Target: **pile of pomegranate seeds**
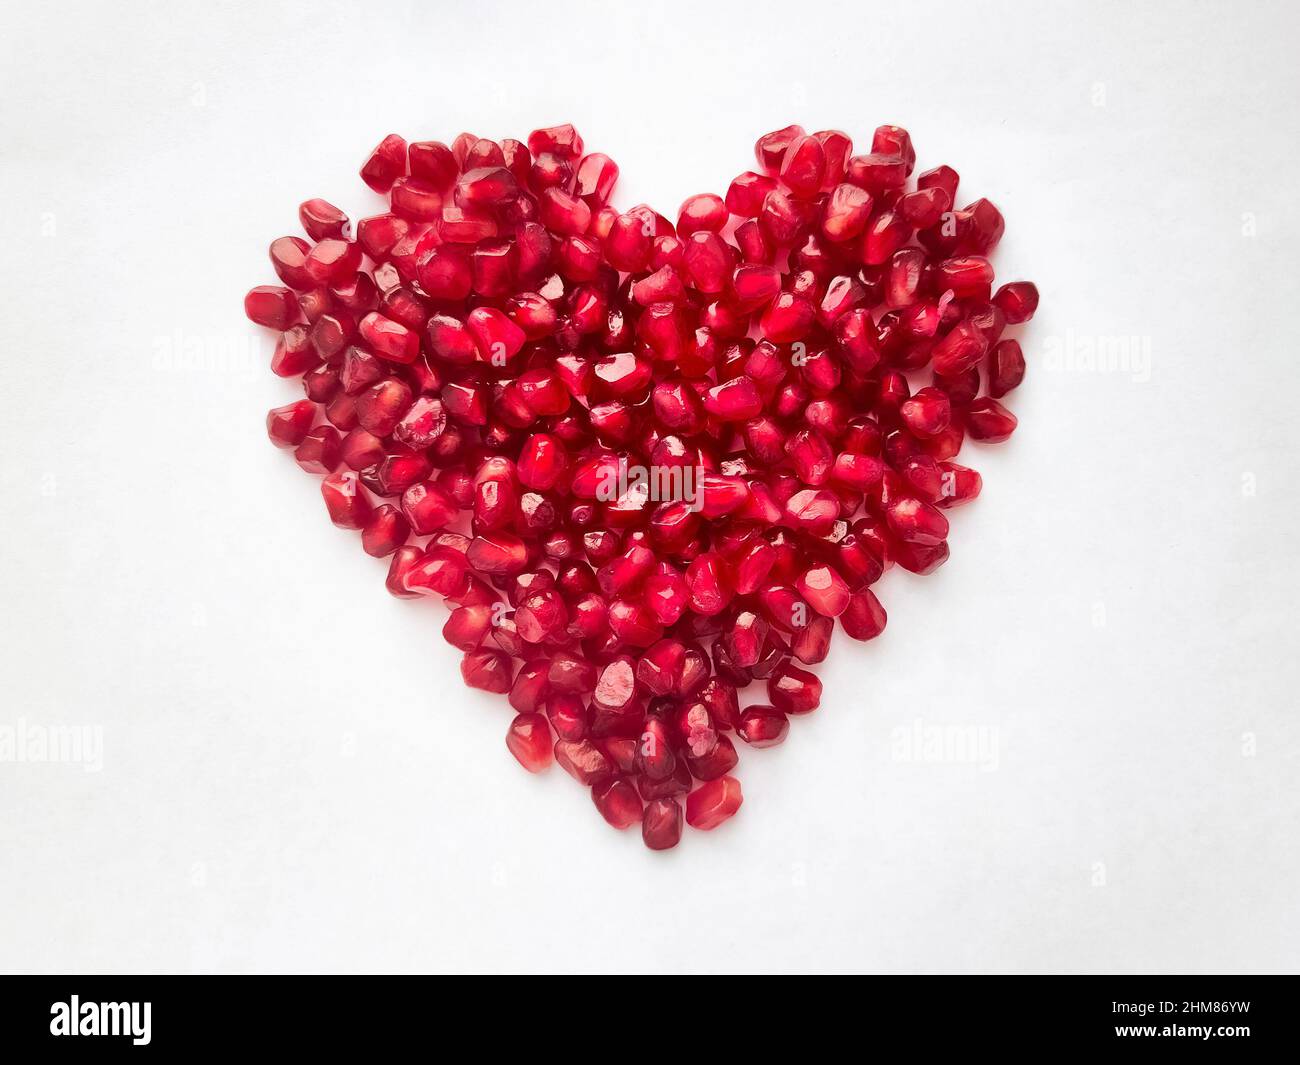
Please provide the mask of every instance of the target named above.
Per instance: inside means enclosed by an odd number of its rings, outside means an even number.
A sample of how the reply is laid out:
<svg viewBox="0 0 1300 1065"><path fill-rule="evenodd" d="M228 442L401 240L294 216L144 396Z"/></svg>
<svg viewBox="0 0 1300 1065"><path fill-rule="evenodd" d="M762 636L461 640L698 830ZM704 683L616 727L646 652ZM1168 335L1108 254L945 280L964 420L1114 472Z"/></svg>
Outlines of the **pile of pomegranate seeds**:
<svg viewBox="0 0 1300 1065"><path fill-rule="evenodd" d="M854 640L880 635L887 615L870 588L892 564L925 575L948 559L946 510L980 494L980 474L954 461L964 440L1005 441L1017 420L999 401L1023 379L1024 355L1004 329L1031 319L1039 298L1034 284L1016 281L994 290L989 254L1004 232L1001 212L984 198L957 209L958 173L944 165L916 176L910 134L894 125L876 129L868 154L854 155L847 134L789 126L757 140L757 169L738 175L725 193L689 197L674 222L642 204L622 213L608 204L619 169L567 124L499 143L462 133L451 145L386 136L359 171L391 209L357 223L320 198L300 205L303 237L281 236L269 252L283 286L254 287L244 302L250 320L281 332L271 364L276 375L301 379L307 398L269 412L268 435L317 475L332 522L359 532L366 553L391 559L386 586L395 597L441 596L452 606L442 635L461 652L466 684L506 695L517 714L506 732L507 749L532 773L559 761L616 829L639 824L648 848L675 847L685 823L707 831L730 819L742 804L734 736L756 748L781 743L794 716L817 709L822 685L809 669L826 658L835 618ZM741 709L741 692L757 682L767 699Z"/></svg>

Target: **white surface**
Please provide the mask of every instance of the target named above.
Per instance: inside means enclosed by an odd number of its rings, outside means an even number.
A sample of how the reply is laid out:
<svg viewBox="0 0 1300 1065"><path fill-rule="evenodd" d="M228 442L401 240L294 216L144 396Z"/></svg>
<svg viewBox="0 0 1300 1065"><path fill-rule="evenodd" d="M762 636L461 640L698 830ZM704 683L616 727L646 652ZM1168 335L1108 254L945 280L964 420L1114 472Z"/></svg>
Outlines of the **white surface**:
<svg viewBox="0 0 1300 1065"><path fill-rule="evenodd" d="M1296 695L1297 507L1297 13L1291 5L969 5L764 4L656 6L478 3L435 15L418 3L287 7L259 4L6 5L0 37L4 295L0 726L101 728L103 765L0 764L0 966L7 970L614 970L1162 971L1295 970L1300 953ZM745 808L726 828L658 856L602 824L585 793L559 772L529 778L504 751L505 702L461 688L438 608L393 601L381 586L385 568L327 522L315 481L265 441L264 411L297 395L265 369L271 341L240 314L246 287L273 281L264 247L294 226L298 201L321 194L359 218L377 204L355 175L364 151L385 132L449 139L463 128L500 138L566 119L622 165L619 206L648 200L664 210L749 168L755 136L791 121L848 129L860 144L884 121L911 129L923 168L947 161L960 171L965 198L988 194L1008 216L998 275L1037 281L1043 310L1024 332L1030 375L1010 402L1022 422L1010 445L962 452L985 474L984 498L954 518L952 562L931 579L891 573L879 589L891 622L873 645L838 644L822 672L828 697L779 750L741 753ZM909 762L895 732L916 724L984 728L986 764ZM1132 336L1150 372L1102 372L1065 363L1066 346Z"/></svg>

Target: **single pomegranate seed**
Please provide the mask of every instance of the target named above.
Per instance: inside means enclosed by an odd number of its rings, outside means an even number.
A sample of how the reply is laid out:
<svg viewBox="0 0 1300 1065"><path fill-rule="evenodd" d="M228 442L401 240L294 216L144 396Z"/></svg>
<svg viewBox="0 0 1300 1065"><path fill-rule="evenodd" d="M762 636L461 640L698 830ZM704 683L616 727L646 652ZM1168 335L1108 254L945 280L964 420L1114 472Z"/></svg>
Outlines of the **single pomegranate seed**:
<svg viewBox="0 0 1300 1065"><path fill-rule="evenodd" d="M467 653L462 660L461 671L464 681L467 686L490 692L503 694L509 691L511 686L511 669L509 656L499 651L479 650Z"/></svg>
<svg viewBox="0 0 1300 1065"><path fill-rule="evenodd" d="M818 614L828 617L836 617L845 611L850 599L850 589L844 580L835 569L827 565L817 565L809 569L796 580L796 588L808 603Z"/></svg>
<svg viewBox="0 0 1300 1065"><path fill-rule="evenodd" d="M399 510L390 504L384 504L373 511L362 531L363 550L374 557L387 557L404 544L409 533L409 524Z"/></svg>
<svg viewBox="0 0 1300 1065"><path fill-rule="evenodd" d="M789 730L789 723L787 715L774 707L760 704L749 706L741 714L736 733L752 747L763 748L775 746L784 741Z"/></svg>
<svg viewBox="0 0 1300 1065"><path fill-rule="evenodd" d="M774 670L767 680L768 695L771 705L787 714L801 714L810 712L819 706L822 687L820 680L813 674L787 663Z"/></svg>
<svg viewBox="0 0 1300 1065"><path fill-rule="evenodd" d="M616 829L625 829L642 821L643 811L641 798L632 784L623 779L613 778L596 783L591 790L594 803L604 819Z"/></svg>
<svg viewBox="0 0 1300 1065"><path fill-rule="evenodd" d="M295 448L305 440L314 420L317 406L309 400L301 400L297 402L274 409L268 413L266 421L268 436L277 447L286 448Z"/></svg>
<svg viewBox="0 0 1300 1065"><path fill-rule="evenodd" d="M375 191L381 193L387 193L396 179L406 173L407 159L407 145L403 138L395 134L390 134L381 141L363 163L360 174L364 182Z"/></svg>
<svg viewBox="0 0 1300 1065"><path fill-rule="evenodd" d="M686 802L686 822L698 830L712 830L733 816L741 806L743 799L740 783L735 777L725 776L703 784L688 795Z"/></svg>
<svg viewBox="0 0 1300 1065"><path fill-rule="evenodd" d="M673 797L661 797L650 800L645 807L642 817L642 835L645 845L651 850L664 850L674 848L681 839L683 820L682 806Z"/></svg>
<svg viewBox="0 0 1300 1065"><path fill-rule="evenodd" d="M296 298L291 290L285 287L268 285L252 288L246 296L244 304L247 317L256 324L283 331L298 320L300 309Z"/></svg>
<svg viewBox="0 0 1300 1065"><path fill-rule="evenodd" d="M575 741L559 739L554 746L554 758L566 772L580 783L590 786L613 775L614 769L606 754L589 739L583 739Z"/></svg>
<svg viewBox="0 0 1300 1065"><path fill-rule="evenodd" d="M680 207L676 229L679 236L685 238L698 231L717 233L722 230L728 219L728 208L721 198L713 194L700 194L688 198Z"/></svg>
<svg viewBox="0 0 1300 1065"><path fill-rule="evenodd" d="M996 442L1007 439L1016 428L1018 419L995 399L989 398L976 399L966 410L966 422L968 431L974 439L985 441Z"/></svg>
<svg viewBox="0 0 1300 1065"><path fill-rule="evenodd" d="M371 506L364 488L359 484L357 474L352 472L330 474L322 481L321 488L331 521L340 528L355 529L363 528L371 513Z"/></svg>
<svg viewBox="0 0 1300 1065"><path fill-rule="evenodd" d="M515 717L508 729L506 743L511 753L522 766L531 773L537 773L549 768L553 759L553 751L549 725L545 717L538 713L522 713Z"/></svg>
<svg viewBox="0 0 1300 1065"><path fill-rule="evenodd" d="M758 139L755 146L755 157L765 173L774 175L779 172L787 151L792 144L804 135L804 129L797 125L791 125L782 129L766 134Z"/></svg>
<svg viewBox="0 0 1300 1065"><path fill-rule="evenodd" d="M996 344L989 356L988 371L988 389L991 397L1000 398L1020 385L1024 377L1026 366L1022 350L1018 342L1008 338Z"/></svg>
<svg viewBox="0 0 1300 1065"><path fill-rule="evenodd" d="M1000 287L991 300L997 308L1002 311L1008 324L1020 324L1032 318L1038 306L1039 296L1036 286L1029 282L1011 282Z"/></svg>
<svg viewBox="0 0 1300 1065"><path fill-rule="evenodd" d="M887 619L886 612L874 594L869 590L864 590L853 595L846 610L840 616L839 621L846 634L857 640L868 640L877 636L884 630Z"/></svg>
<svg viewBox="0 0 1300 1065"><path fill-rule="evenodd" d="M338 466L341 456L341 442L338 432L330 426L323 425L307 433L302 441L295 450L295 459L306 472L318 474L332 473Z"/></svg>

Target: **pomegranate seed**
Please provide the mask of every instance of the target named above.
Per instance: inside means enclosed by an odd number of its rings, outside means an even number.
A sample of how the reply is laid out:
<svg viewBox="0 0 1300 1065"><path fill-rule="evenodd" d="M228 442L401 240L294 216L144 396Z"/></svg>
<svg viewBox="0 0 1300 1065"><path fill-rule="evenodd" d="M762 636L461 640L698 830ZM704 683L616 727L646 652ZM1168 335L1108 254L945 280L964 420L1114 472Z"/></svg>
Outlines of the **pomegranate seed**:
<svg viewBox="0 0 1300 1065"><path fill-rule="evenodd" d="M869 589L854 593L846 610L840 617L840 623L847 635L854 639L864 641L876 637L884 630L887 619L886 612L874 594Z"/></svg>
<svg viewBox="0 0 1300 1065"><path fill-rule="evenodd" d="M621 830L641 822L643 814L642 801L633 785L626 780L615 778L601 781L592 787L592 796L594 803L604 819L613 827Z"/></svg>
<svg viewBox="0 0 1300 1065"><path fill-rule="evenodd" d="M1020 385L1023 379L1026 367L1023 353L1019 344L1014 340L1009 339L1001 341L995 345L989 357L988 374L989 381L988 388L991 397L1000 398Z"/></svg>
<svg viewBox="0 0 1300 1065"><path fill-rule="evenodd" d="M797 125L791 125L782 129L766 134L758 139L755 146L755 156L761 168L768 174L778 174L788 148L805 134L803 128Z"/></svg>
<svg viewBox="0 0 1300 1065"><path fill-rule="evenodd" d="M387 193L396 179L406 173L407 157L407 145L403 138L395 134L389 134L376 147L364 162L360 171L360 175L365 183L378 193Z"/></svg>
<svg viewBox="0 0 1300 1065"><path fill-rule="evenodd" d="M752 747L763 748L775 746L783 742L789 730L789 723L787 715L774 707L760 704L749 706L741 714L736 733Z"/></svg>
<svg viewBox="0 0 1300 1065"><path fill-rule="evenodd" d="M1029 282L1014 282L1002 285L994 295L992 301L997 308L1002 311L1008 324L1020 324L1032 318L1038 306L1039 296L1036 286Z"/></svg>
<svg viewBox="0 0 1300 1065"><path fill-rule="evenodd" d="M296 298L290 289L279 286L256 286L247 293L244 304L247 317L256 324L279 330L285 330L298 319L300 309Z"/></svg>
<svg viewBox="0 0 1300 1065"><path fill-rule="evenodd" d="M553 757L550 729L546 718L540 713L521 713L513 720L507 732L506 743L511 753L522 766L531 773L541 772L551 765Z"/></svg>
<svg viewBox="0 0 1300 1065"><path fill-rule="evenodd" d="M686 802L686 822L698 830L711 830L726 821L737 812L743 801L740 783L735 777L725 776L703 784L688 795Z"/></svg>
<svg viewBox="0 0 1300 1065"><path fill-rule="evenodd" d="M321 488L331 521L340 528L355 529L363 528L370 515L371 507L364 488L359 484L357 474L352 472L330 474L322 481Z"/></svg>
<svg viewBox="0 0 1300 1065"><path fill-rule="evenodd" d="M645 807L642 817L642 835L645 845L651 850L664 850L674 848L681 839L683 820L682 806L673 797L659 797L649 801Z"/></svg>
<svg viewBox="0 0 1300 1065"><path fill-rule="evenodd" d="M980 398L971 403L966 412L966 420L967 428L973 438L978 440L996 442L1006 440L1016 428L1018 419L995 399L989 398Z"/></svg>
<svg viewBox="0 0 1300 1065"><path fill-rule="evenodd" d="M312 425L317 406L309 400L301 400L297 402L274 409L268 413L266 421L268 436L277 447L286 448L295 448L304 441Z"/></svg>
<svg viewBox="0 0 1300 1065"><path fill-rule="evenodd" d="M509 656L499 651L478 650L466 653L462 660L461 667L462 676L466 685L480 690L502 694L509 692L511 685L511 672Z"/></svg>

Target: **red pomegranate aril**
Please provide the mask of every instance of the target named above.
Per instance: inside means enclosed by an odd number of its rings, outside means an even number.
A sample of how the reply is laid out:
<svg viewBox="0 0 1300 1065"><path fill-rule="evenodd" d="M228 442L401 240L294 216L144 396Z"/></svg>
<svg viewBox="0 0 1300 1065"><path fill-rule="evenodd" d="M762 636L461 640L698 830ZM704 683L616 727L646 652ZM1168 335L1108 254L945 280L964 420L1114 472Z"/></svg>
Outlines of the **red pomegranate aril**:
<svg viewBox="0 0 1300 1065"><path fill-rule="evenodd" d="M991 300L1003 313L1008 324L1020 324L1032 318L1038 306L1039 296L1036 286L1030 282L1011 282L1000 287Z"/></svg>
<svg viewBox="0 0 1300 1065"><path fill-rule="evenodd" d="M365 183L378 193L387 193L396 179L406 173L407 159L407 146L405 140L397 134L389 134L376 147L361 166L360 175Z"/></svg>
<svg viewBox="0 0 1300 1065"><path fill-rule="evenodd" d="M442 634L445 640L454 647L466 652L478 649L492 627L494 612L492 606L483 604L459 606L452 610L442 629Z"/></svg>
<svg viewBox="0 0 1300 1065"><path fill-rule="evenodd" d="M893 501L886 507L886 515L891 531L900 539L909 543L921 545L937 545L946 539L948 532L948 522L941 512L923 501L911 498L901 498Z"/></svg>
<svg viewBox="0 0 1300 1065"><path fill-rule="evenodd" d="M461 669L462 678L467 686L489 692L504 694L511 689L511 668L509 656L499 651L477 650L466 653L462 660Z"/></svg>
<svg viewBox="0 0 1300 1065"><path fill-rule="evenodd" d="M539 773L550 767L553 760L553 751L550 730L546 717L539 713L520 713L510 724L506 738L507 748L516 759L529 773Z"/></svg>
<svg viewBox="0 0 1300 1065"><path fill-rule="evenodd" d="M244 306L247 317L256 324L279 330L284 330L297 321L300 309L297 299L290 289L280 286L263 285L251 289L245 297Z"/></svg>
<svg viewBox="0 0 1300 1065"><path fill-rule="evenodd" d="M769 175L775 175L779 172L787 151L792 144L804 135L803 127L796 125L791 125L761 136L755 144L755 156L761 168Z"/></svg>
<svg viewBox="0 0 1300 1065"><path fill-rule="evenodd" d="M390 504L384 504L373 511L362 531L363 549L373 557L387 557L404 544L409 533L409 525L398 509Z"/></svg>
<svg viewBox="0 0 1300 1065"><path fill-rule="evenodd" d="M314 283L306 268L307 259L311 249L307 242L298 237L286 236L277 239L270 244L269 253L274 271L289 288L299 292L312 288Z"/></svg>
<svg viewBox="0 0 1300 1065"><path fill-rule="evenodd" d="M728 219L729 210L721 197L711 193L691 196L681 205L676 226L677 235L684 239L696 232L703 231L716 234L722 230Z"/></svg>
<svg viewBox="0 0 1300 1065"><path fill-rule="evenodd" d="M988 350L988 340L973 323L968 320L959 323L937 343L932 352L933 365L936 373L950 377L959 375L978 363Z"/></svg>
<svg viewBox="0 0 1300 1065"><path fill-rule="evenodd" d="M762 409L762 400L752 380L746 377L739 377L707 389L704 399L704 404L707 411L722 421L744 421L757 415Z"/></svg>
<svg viewBox="0 0 1300 1065"><path fill-rule="evenodd" d="M856 640L864 641L876 637L884 630L887 620L886 612L876 596L868 588L852 595L847 608L839 618L839 623L847 635Z"/></svg>
<svg viewBox="0 0 1300 1065"><path fill-rule="evenodd" d="M393 554L386 580L386 589L394 596L400 598L416 598L419 594L407 590L405 584L405 576L424 554L423 549L413 545L407 545L400 548Z"/></svg>
<svg viewBox="0 0 1300 1065"><path fill-rule="evenodd" d="M651 780L662 780L671 777L676 769L676 759L669 738L668 727L659 718L649 717L645 721L644 730L637 742L635 765L637 772Z"/></svg>
<svg viewBox="0 0 1300 1065"><path fill-rule="evenodd" d="M360 485L357 474L352 472L330 474L322 481L321 490L332 522L337 526L348 529L362 529L371 514L371 507L364 488Z"/></svg>
<svg viewBox="0 0 1300 1065"><path fill-rule="evenodd" d="M642 817L642 837L645 844L650 850L667 850L676 846L680 841L683 825L683 814L681 805L673 797L661 797L650 800L645 807Z"/></svg>
<svg viewBox="0 0 1300 1065"><path fill-rule="evenodd" d="M1023 380L1026 368L1023 352L1018 342L1012 339L997 342L989 356L988 369L988 390L991 397L998 399L1017 387Z"/></svg>
<svg viewBox="0 0 1300 1065"><path fill-rule="evenodd" d="M594 803L604 819L614 828L622 830L640 822L642 818L642 800L631 783L623 779L608 779L595 784L592 789L592 796Z"/></svg>
<svg viewBox="0 0 1300 1065"><path fill-rule="evenodd" d="M339 464L341 452L341 441L337 430L327 425L322 425L308 432L295 450L295 459L304 471L316 474L331 474Z"/></svg>
<svg viewBox="0 0 1300 1065"><path fill-rule="evenodd" d="M408 150L409 174L425 181L434 188L444 190L450 186L458 171L458 165L451 149L441 142L433 141L424 141L409 143Z"/></svg>
<svg viewBox="0 0 1300 1065"><path fill-rule="evenodd" d="M939 464L942 472L940 496L934 505L944 508L955 506L971 501L979 495L982 487L982 477L977 471L950 461L944 461Z"/></svg>
<svg viewBox="0 0 1300 1065"><path fill-rule="evenodd" d="M804 626L795 628L792 635L790 648L793 656L806 665L814 665L824 661L828 654L834 623L832 618L818 614L811 617Z"/></svg>
<svg viewBox="0 0 1300 1065"><path fill-rule="evenodd" d="M951 405L948 395L938 388L926 387L919 390L898 409L903 422L912 433L920 437L930 437L935 436L947 429L951 416Z"/></svg>
<svg viewBox="0 0 1300 1065"><path fill-rule="evenodd" d="M396 378L388 378L374 384L361 393L356 399L356 416L361 427L379 437L385 437L391 434L411 406L412 398L411 388L404 382Z"/></svg>
<svg viewBox="0 0 1300 1065"><path fill-rule="evenodd" d="M767 680L768 695L771 705L787 714L802 714L811 712L819 706L822 689L821 681L813 674L787 662L776 669Z"/></svg>
<svg viewBox="0 0 1300 1065"><path fill-rule="evenodd" d="M850 597L850 589L838 572L832 567L825 565L818 565L810 568L796 579L796 588L806 601L818 614L828 617L836 617L847 608Z"/></svg>
<svg viewBox="0 0 1300 1065"><path fill-rule="evenodd" d="M686 760L692 775L697 779L704 781L716 780L735 768L739 760L734 744L728 736L713 732L711 744L701 750L700 744L687 743ZM696 734L703 730L695 729Z"/></svg>
<svg viewBox="0 0 1300 1065"><path fill-rule="evenodd" d="M400 506L412 529L418 535L427 535L444 527L455 518L458 508L453 500L433 483L422 483L410 486L402 494Z"/></svg>
<svg viewBox="0 0 1300 1065"><path fill-rule="evenodd" d="M296 402L271 410L266 417L266 425L269 438L278 448L295 448L303 442L311 428L316 412L316 405L309 400L301 400Z"/></svg>
<svg viewBox="0 0 1300 1065"><path fill-rule="evenodd" d="M438 596L449 599L458 599L468 591L470 576L464 556L453 549L431 543L420 558L404 574L404 587L406 591L423 596Z"/></svg>
<svg viewBox="0 0 1300 1065"><path fill-rule="evenodd" d="M779 174L781 180L797 198L807 200L816 196L822 189L826 168L825 150L821 141L811 136L803 136L793 140L786 150L781 163Z"/></svg>
<svg viewBox="0 0 1300 1065"><path fill-rule="evenodd" d="M975 400L966 410L966 427L971 436L978 441L999 442L1007 439L1017 427L1017 418L995 399L984 397Z"/></svg>
<svg viewBox="0 0 1300 1065"><path fill-rule="evenodd" d="M714 829L734 815L742 805L743 797L740 782L734 777L725 776L703 784L688 795L686 802L686 822L695 828L703 831Z"/></svg>
<svg viewBox="0 0 1300 1065"><path fill-rule="evenodd" d="M775 746L783 742L789 731L789 720L785 713L771 706L756 703L745 709L741 714L736 733L751 747L764 748Z"/></svg>

